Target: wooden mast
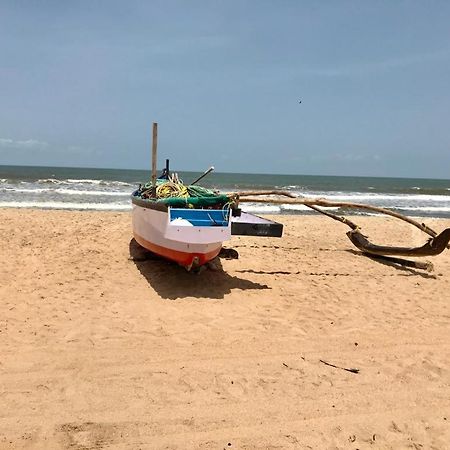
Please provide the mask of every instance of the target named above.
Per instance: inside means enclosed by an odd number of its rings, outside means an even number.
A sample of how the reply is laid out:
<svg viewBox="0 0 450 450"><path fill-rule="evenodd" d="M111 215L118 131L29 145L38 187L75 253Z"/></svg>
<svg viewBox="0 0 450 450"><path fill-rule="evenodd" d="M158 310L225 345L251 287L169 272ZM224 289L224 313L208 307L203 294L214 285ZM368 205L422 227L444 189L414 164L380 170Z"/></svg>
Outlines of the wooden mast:
<svg viewBox="0 0 450 450"><path fill-rule="evenodd" d="M156 192L157 162L157 128L158 124L157 123L153 123L153 129L152 150L152 197L156 197Z"/></svg>

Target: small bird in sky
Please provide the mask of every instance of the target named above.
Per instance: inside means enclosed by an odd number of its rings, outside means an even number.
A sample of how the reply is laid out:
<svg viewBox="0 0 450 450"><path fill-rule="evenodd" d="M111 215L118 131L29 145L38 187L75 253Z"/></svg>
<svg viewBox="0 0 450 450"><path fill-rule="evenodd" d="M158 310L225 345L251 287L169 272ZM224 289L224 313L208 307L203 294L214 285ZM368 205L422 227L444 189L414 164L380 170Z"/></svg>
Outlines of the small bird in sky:
<svg viewBox="0 0 450 450"><path fill-rule="evenodd" d="M298 100L298 103L301 104L303 102L300 100Z"/></svg>

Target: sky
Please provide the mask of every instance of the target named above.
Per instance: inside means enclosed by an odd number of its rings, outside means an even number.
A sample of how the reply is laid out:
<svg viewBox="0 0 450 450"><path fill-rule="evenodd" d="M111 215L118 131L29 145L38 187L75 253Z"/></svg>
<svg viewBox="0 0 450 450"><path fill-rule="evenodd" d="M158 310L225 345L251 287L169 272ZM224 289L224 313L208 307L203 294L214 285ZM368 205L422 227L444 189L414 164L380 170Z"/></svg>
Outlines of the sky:
<svg viewBox="0 0 450 450"><path fill-rule="evenodd" d="M220 172L440 178L450 179L450 1L350 1L250 0L74 1L0 0L0 164L137 169L151 168L152 122L158 122L158 167L167 157L178 170L204 170L213 165Z"/></svg>

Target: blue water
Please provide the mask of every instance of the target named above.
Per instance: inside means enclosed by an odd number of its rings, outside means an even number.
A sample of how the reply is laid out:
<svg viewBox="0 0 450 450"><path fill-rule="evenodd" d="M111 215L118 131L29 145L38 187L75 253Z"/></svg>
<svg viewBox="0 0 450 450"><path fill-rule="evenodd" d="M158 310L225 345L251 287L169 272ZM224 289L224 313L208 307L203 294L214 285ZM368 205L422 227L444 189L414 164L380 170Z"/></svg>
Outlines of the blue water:
<svg viewBox="0 0 450 450"><path fill-rule="evenodd" d="M199 184L225 192L279 189L287 190L299 195L310 197L321 197L337 201L346 201L364 203L388 208L413 216L450 217L450 180L393 178L316 176L304 175L280 175L221 173L212 172ZM0 207L59 209L131 210L130 194L139 184L149 181L150 175L148 171L107 169L5 166L0 166ZM250 212L276 214L303 214L310 213L309 209L301 205L280 205L246 204L245 209ZM199 176L201 172L192 172L178 171L179 177L187 184Z"/></svg>

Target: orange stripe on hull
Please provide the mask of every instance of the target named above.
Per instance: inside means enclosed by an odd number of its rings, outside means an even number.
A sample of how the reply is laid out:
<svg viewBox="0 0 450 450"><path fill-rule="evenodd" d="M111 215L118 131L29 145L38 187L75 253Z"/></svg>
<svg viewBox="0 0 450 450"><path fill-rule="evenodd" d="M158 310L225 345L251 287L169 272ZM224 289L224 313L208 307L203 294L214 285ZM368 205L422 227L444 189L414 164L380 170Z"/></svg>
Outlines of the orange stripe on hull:
<svg viewBox="0 0 450 450"><path fill-rule="evenodd" d="M192 253L175 250L160 246L149 241L143 238L137 234L133 233L136 241L143 247L149 250L154 253L159 255L167 259L174 261L183 266L190 266L193 264L194 258L198 258L198 264L199 266L203 265L217 256L221 250L221 246L214 250L206 253Z"/></svg>

